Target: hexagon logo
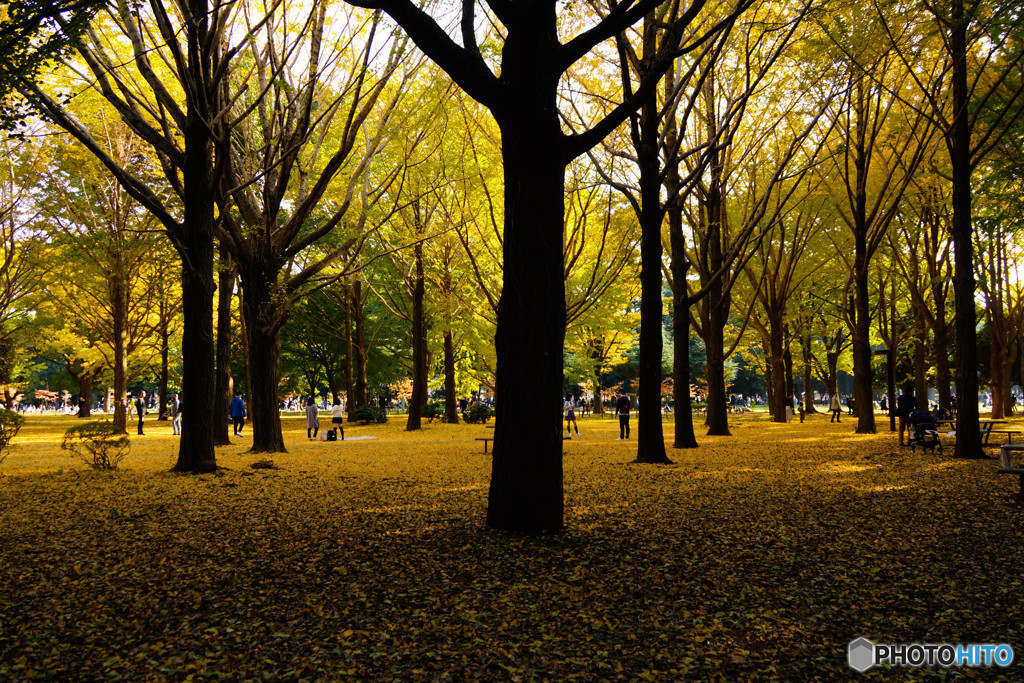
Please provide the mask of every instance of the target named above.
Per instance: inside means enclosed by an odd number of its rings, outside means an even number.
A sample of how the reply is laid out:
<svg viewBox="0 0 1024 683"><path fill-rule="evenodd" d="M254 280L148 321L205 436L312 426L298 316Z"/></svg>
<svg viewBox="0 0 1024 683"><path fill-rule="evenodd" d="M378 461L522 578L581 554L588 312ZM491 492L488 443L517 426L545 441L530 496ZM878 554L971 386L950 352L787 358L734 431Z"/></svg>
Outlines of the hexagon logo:
<svg viewBox="0 0 1024 683"><path fill-rule="evenodd" d="M874 666L874 644L862 636L848 643L848 663L851 668L858 672L865 672Z"/></svg>

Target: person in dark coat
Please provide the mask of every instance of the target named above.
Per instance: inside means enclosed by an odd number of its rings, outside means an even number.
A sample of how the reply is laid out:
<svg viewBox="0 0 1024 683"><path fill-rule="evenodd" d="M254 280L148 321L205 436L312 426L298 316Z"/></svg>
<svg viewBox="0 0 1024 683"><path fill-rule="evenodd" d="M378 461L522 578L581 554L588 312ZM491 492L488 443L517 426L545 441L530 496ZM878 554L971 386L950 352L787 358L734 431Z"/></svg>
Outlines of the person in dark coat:
<svg viewBox="0 0 1024 683"><path fill-rule="evenodd" d="M616 412L619 416L620 436L618 440L628 440L630 432L630 405L628 396L626 396L624 391L620 390L616 405Z"/></svg>
<svg viewBox="0 0 1024 683"><path fill-rule="evenodd" d="M146 400L146 393L143 389L134 403L138 419L137 431L138 435L144 435L144 422L145 416L148 410Z"/></svg>
<svg viewBox="0 0 1024 683"><path fill-rule="evenodd" d="M913 394L905 389L897 399L896 405L899 422L899 447L905 446L904 437L905 431L909 422L909 414L919 409L919 405L916 398Z"/></svg>

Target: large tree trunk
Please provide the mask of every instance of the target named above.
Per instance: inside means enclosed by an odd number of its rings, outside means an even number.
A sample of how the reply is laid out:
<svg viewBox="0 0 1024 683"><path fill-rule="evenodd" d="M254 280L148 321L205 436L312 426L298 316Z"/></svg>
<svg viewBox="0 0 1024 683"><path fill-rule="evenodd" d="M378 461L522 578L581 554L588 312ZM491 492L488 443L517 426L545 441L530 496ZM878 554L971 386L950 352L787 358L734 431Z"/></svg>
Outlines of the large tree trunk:
<svg viewBox="0 0 1024 683"><path fill-rule="evenodd" d="M853 331L852 329L855 410L858 423L856 433L877 433L872 402L873 375L871 366L872 352L870 344L869 283L868 259L866 240L866 227L856 230L855 240L854 285L855 291L852 314Z"/></svg>
<svg viewBox="0 0 1024 683"><path fill-rule="evenodd" d="M84 402L78 413L78 417L83 418L87 418L91 416L91 398L96 376L93 372L84 372L78 376L79 393L80 399L84 397Z"/></svg>
<svg viewBox="0 0 1024 683"><path fill-rule="evenodd" d="M669 212L672 278L675 285L673 292L673 324L674 346L673 355L674 443L673 448L697 448L697 444L693 424L690 392L691 374L689 351L690 331L690 303L686 289L686 280L689 263L685 251L685 237L683 232L681 211L675 206Z"/></svg>
<svg viewBox="0 0 1024 683"><path fill-rule="evenodd" d="M173 471L198 473L215 471L217 467L214 448L212 414L215 387L213 382L215 363L213 327L214 263L214 211L215 205L210 123L218 106L207 99L213 93L191 93L184 133L185 158L183 166L184 200L184 218L177 246L182 259L183 355L182 393L188 406L184 415L178 457ZM207 5L201 0L190 0L189 7L193 20L189 25L189 44L198 47L207 36ZM205 70L210 66L190 58L189 68L193 83L203 84L211 81Z"/></svg>
<svg viewBox="0 0 1024 683"><path fill-rule="evenodd" d="M507 87L506 100L494 112L502 133L502 151L505 182L503 261L503 286L497 312L496 349L496 413L491 480L488 499L487 526L526 533L563 528L562 408L563 352L566 322L563 251L564 191L564 164L557 151L562 148L560 124L555 98L556 83L538 82L538 74L552 74L545 65L557 43L554 4L532 13L530 20L550 27L547 50L529 40L516 40L516 33L510 30L504 47L501 79Z"/></svg>
<svg viewBox="0 0 1024 683"><path fill-rule="evenodd" d="M708 292L705 307L707 312L703 326L706 356L708 391L707 418L708 435L730 436L727 407L727 393L725 383L725 351L724 332L731 304L731 298L724 281L728 278L724 275L713 282ZM710 154L708 169L710 176L706 200L707 228L705 237L707 257L702 280L712 276L720 270L724 263L723 250L723 223L724 214L723 183L724 163L718 150ZM714 109L716 96L713 75L706 83L709 112L708 121L708 140L718 139Z"/></svg>
<svg viewBox="0 0 1024 683"><path fill-rule="evenodd" d="M234 293L234 285L237 272L236 265L226 249L221 247L219 254L217 320L215 395L213 409L213 438L215 446L230 445L228 430L229 406L232 399L232 373L231 360L232 334L232 315L231 306ZM183 400L188 401L187 395Z"/></svg>
<svg viewBox="0 0 1024 683"><path fill-rule="evenodd" d="M641 286L639 349L639 395L636 463L671 463L666 453L661 413L661 371L663 346L662 277L662 215L660 195L661 189L658 137L658 106L653 96L641 107L638 133L633 145L637 148L640 178ZM645 56L653 52L656 33L653 22L647 18L644 27Z"/></svg>
<svg viewBox="0 0 1024 683"><path fill-rule="evenodd" d="M251 272L244 268L240 270L245 331L250 364L248 393L250 421L253 444L249 453L282 453L287 452L284 444L278 402L279 369L281 345L279 335L281 326L288 316L290 305L287 298L280 295L276 288L274 279L268 277L266 266L254 265Z"/></svg>
<svg viewBox="0 0 1024 683"><path fill-rule="evenodd" d="M406 431L420 430L422 412L427 400L427 384L428 380L427 363L427 336L424 307L425 285L422 250L422 242L418 242L414 245L415 279L412 289L412 333L411 345L412 355L413 385L408 410Z"/></svg>
<svg viewBox="0 0 1024 683"><path fill-rule="evenodd" d="M953 65L953 123L946 141L950 151L952 171L952 195L953 217L951 234L953 239L955 268L954 289L956 308L955 328L956 358L957 413L955 455L962 458L984 458L981 445L978 404L977 349L971 206L971 178L970 131L968 122L967 47L963 0L952 0L952 19L950 31L950 48Z"/></svg>

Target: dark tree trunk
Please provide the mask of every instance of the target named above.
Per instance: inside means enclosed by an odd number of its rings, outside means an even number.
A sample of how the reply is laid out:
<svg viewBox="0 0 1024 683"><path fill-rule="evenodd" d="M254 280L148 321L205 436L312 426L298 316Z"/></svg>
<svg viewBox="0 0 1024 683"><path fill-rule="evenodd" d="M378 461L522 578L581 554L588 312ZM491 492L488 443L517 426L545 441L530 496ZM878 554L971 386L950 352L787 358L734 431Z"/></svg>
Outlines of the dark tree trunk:
<svg viewBox="0 0 1024 683"><path fill-rule="evenodd" d="M724 282L727 278L723 275L710 284L705 304L706 316L702 326L706 351L706 378L708 383L707 426L707 435L730 436L727 407L727 395L725 383L725 355L724 330L728 320L731 298ZM723 222L724 214L722 184L724 162L720 151L716 150L710 154L708 169L710 175L706 200L707 228L705 238L706 262L702 274L704 282L720 270L724 264L723 249ZM716 97L713 76L707 80L709 114L708 119L708 140L717 140L716 120L713 109Z"/></svg>
<svg viewBox="0 0 1024 683"><path fill-rule="evenodd" d="M789 399L788 408L793 409L792 397L795 395L795 387L793 367L793 360L790 346L788 342L788 334L784 354L784 361L785 379L786 395Z"/></svg>
<svg viewBox="0 0 1024 683"><path fill-rule="evenodd" d="M188 240L182 242L188 258L183 258L182 281L183 323L183 363L182 394L187 406L182 422L182 430L178 458L173 470L179 472L202 473L215 471L217 467L214 449L212 412L215 396L215 384L209 380L214 376L213 303L214 288L213 277L214 248L210 230L203 238L199 229L185 231ZM205 217L212 226L213 201L197 201L191 210L198 213L197 222ZM193 168L192 172L199 174L198 178L207 179L207 171ZM191 177L187 166L185 178ZM190 210L186 203L186 214ZM186 216L186 226L190 223Z"/></svg>
<svg viewBox="0 0 1024 683"><path fill-rule="evenodd" d="M415 277L411 293L412 305L412 323L411 340L413 385L408 410L406 431L420 430L422 412L427 400L427 335L424 306L425 284L422 250L422 242L418 242L414 245Z"/></svg>
<svg viewBox="0 0 1024 683"><path fill-rule="evenodd" d="M78 413L78 417L83 418L87 418L91 416L91 397L96 378L96 374L91 372L84 372L78 376L79 395L80 400L84 398Z"/></svg>
<svg viewBox="0 0 1024 683"><path fill-rule="evenodd" d="M686 256L681 212L677 207L673 207L668 214L670 230L672 279L675 285L673 292L673 324L674 346L673 356L674 368L673 380L674 418L674 448L696 448L698 444L694 433L690 392L691 373L689 352L690 330L690 303L686 290L686 280L689 262Z"/></svg>
<svg viewBox="0 0 1024 683"><path fill-rule="evenodd" d="M956 357L956 380L958 404L956 430L955 457L976 458L984 457L981 446L978 403L977 350L975 301L975 281L973 265L970 133L968 121L968 89L966 24L964 13L963 0L952 0L952 22L950 32L950 48L952 60L953 118L952 127L947 137L952 169L952 204L953 210L952 233L955 266L954 291L956 306L955 329Z"/></svg>
<svg viewBox="0 0 1024 683"><path fill-rule="evenodd" d="M639 395L636 463L671 463L666 453L661 415L661 396L663 336L662 287L662 214L660 194L661 190L658 137L658 106L653 96L641 107L638 123L634 125L634 146L637 151L640 177L641 287L639 348ZM644 54L647 59L654 52L656 31L652 18L646 18L644 25Z"/></svg>
<svg viewBox="0 0 1024 683"><path fill-rule="evenodd" d="M873 409L871 411L873 376L871 364L872 352L870 345L869 285L869 257L866 250L866 227L862 230L858 229L855 238L854 282L855 294L852 314L853 320L853 336L854 404L858 423L856 433L877 433Z"/></svg>
<svg viewBox="0 0 1024 683"><path fill-rule="evenodd" d="M525 38L510 29L504 46L501 77L506 95L493 112L502 132L502 151L505 182L503 261L503 286L497 313L496 413L491 481L488 498L487 525L495 528L529 533L563 528L562 406L563 354L566 320L562 234L564 218L564 163L557 151L562 148L562 136L556 101L557 77L548 66L558 48L555 5L551 4L530 14L529 21L547 28L544 40Z"/></svg>
<svg viewBox="0 0 1024 683"><path fill-rule="evenodd" d="M248 377L249 410L253 443L249 453L282 453L287 452L284 444L278 402L279 369L281 348L279 334L283 321L287 319L290 307L288 299L280 294L275 287L275 278L267 276L267 270L263 265L253 263L251 272L247 267L240 269L245 330L250 370Z"/></svg>
<svg viewBox="0 0 1024 683"><path fill-rule="evenodd" d="M214 447L212 413L215 397L214 373L215 367L213 324L215 203L210 122L220 112L212 94L201 89L191 94L184 132L185 157L182 172L184 187L184 217L177 245L182 260L183 354L182 393L189 407L183 417L182 432L175 471L196 473L211 472L217 469ZM194 21L188 23L189 45L198 47L206 42L208 23L207 4L201 0L190 0L189 8ZM203 85L212 81L206 70L210 65L193 58L190 51L189 69L192 82Z"/></svg>
<svg viewBox="0 0 1024 683"><path fill-rule="evenodd" d="M334 370L325 364L323 366L325 374L325 382L326 380L330 392L333 406L335 401L340 401L339 389L337 383L337 379L333 371Z"/></svg>
<svg viewBox="0 0 1024 683"><path fill-rule="evenodd" d="M231 307L237 270L236 265L225 248L221 247L219 254L216 355L215 395L213 409L213 438L215 446L230 445L228 429L229 407L233 394L231 360L232 334L232 314ZM182 399L187 405L189 400L186 394ZM184 420L189 419L183 415Z"/></svg>
<svg viewBox="0 0 1024 683"><path fill-rule="evenodd" d="M826 389L830 397L834 394L838 393L838 368L839 352L835 351L829 351L826 355L827 370Z"/></svg>
<svg viewBox="0 0 1024 683"><path fill-rule="evenodd" d="M593 406L591 411L596 415L604 415L605 413L602 391L600 366L596 373L592 402Z"/></svg>
<svg viewBox="0 0 1024 683"><path fill-rule="evenodd" d="M444 335L444 367L445 407L446 421L450 424L458 424L458 415L456 395L454 343L452 330L445 330Z"/></svg>

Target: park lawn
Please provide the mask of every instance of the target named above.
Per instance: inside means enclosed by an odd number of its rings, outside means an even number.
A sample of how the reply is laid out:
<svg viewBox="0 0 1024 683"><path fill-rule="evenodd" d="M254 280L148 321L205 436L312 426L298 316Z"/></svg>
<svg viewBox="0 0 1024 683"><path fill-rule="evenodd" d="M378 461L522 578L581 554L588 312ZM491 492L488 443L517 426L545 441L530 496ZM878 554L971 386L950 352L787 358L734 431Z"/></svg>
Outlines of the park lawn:
<svg viewBox="0 0 1024 683"><path fill-rule="evenodd" d="M163 679L302 680L372 679L847 680L846 645L860 635L876 642L1010 643L1022 658L1024 508L1013 500L1017 478L997 475L998 460L954 461L949 438L945 455L900 452L894 434L854 435L852 418L836 425L817 415L804 424L776 425L759 414L732 417L734 437L701 437L699 449L670 452L674 466L633 465L635 441L617 442L617 421L580 418L581 437L565 443L565 532L531 537L492 531L484 526L490 459L476 439L494 433L480 425L427 424L419 433L405 433L404 422L346 428L346 435L377 439L308 443L302 419L285 419L287 453L272 457L279 469L253 469L246 436L217 451L221 472L199 476L169 474L177 448L168 423L150 422L117 472L90 471L58 448L59 437L76 419L31 417L0 472L0 680L159 680ZM1022 680L1020 664L1004 670L908 669L872 675L892 679L976 676L983 680Z"/></svg>

